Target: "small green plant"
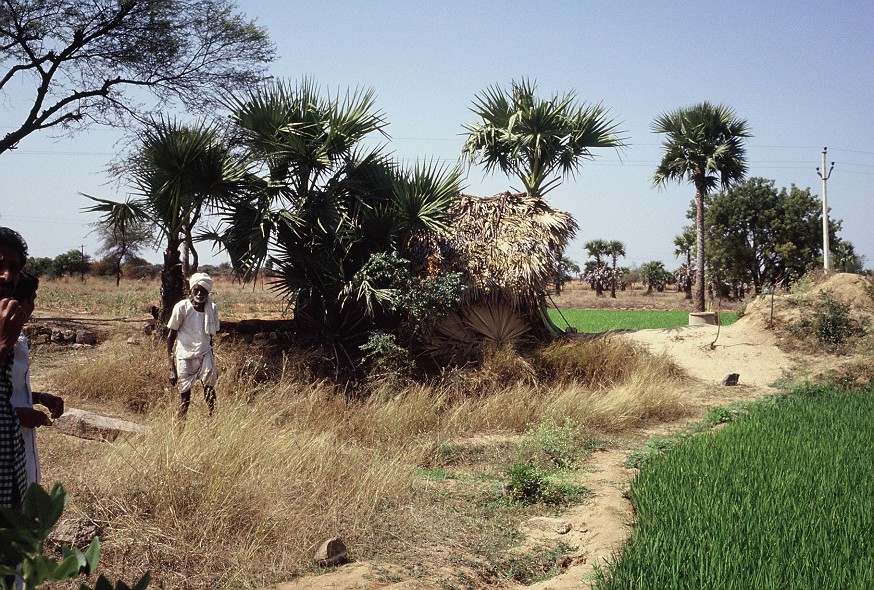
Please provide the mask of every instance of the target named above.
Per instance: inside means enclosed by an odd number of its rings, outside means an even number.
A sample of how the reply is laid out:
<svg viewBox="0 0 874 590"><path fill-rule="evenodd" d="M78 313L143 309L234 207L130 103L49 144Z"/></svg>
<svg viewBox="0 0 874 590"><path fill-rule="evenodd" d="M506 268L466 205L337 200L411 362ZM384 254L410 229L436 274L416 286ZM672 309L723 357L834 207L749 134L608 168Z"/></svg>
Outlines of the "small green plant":
<svg viewBox="0 0 874 590"><path fill-rule="evenodd" d="M867 322L857 320L851 316L850 305L837 301L829 291L821 291L816 301L810 306L809 310L803 309L800 320L790 326L790 333L798 337L806 339L814 339L826 352L841 353L851 339L864 336L867 332Z"/></svg>
<svg viewBox="0 0 874 590"><path fill-rule="evenodd" d="M704 419L704 422L711 427L721 424L732 422L737 416L737 412L727 407L717 406L709 409Z"/></svg>
<svg viewBox="0 0 874 590"><path fill-rule="evenodd" d="M512 501L524 504L533 504L540 503L550 505L567 505L584 497L591 493L586 488L568 483L553 483L542 470L533 465L524 463L516 463L506 471L507 481L504 486L506 497Z"/></svg>
<svg viewBox="0 0 874 590"><path fill-rule="evenodd" d="M673 440L656 436L648 440L645 446L642 450L629 454L626 460L626 466L630 468L642 468L657 457L662 456L672 449L677 443Z"/></svg>
<svg viewBox="0 0 874 590"><path fill-rule="evenodd" d="M415 367L415 363L407 349L397 343L395 335L379 331L372 333L367 343L360 346L360 350L364 353L364 361L372 377L405 377L411 375Z"/></svg>
<svg viewBox="0 0 874 590"><path fill-rule="evenodd" d="M49 494L37 484L31 485L26 494L22 512L8 509L0 509L0 589L4 590L19 587L23 590L35 590L47 582L62 582L93 573L99 560L100 542L96 536L84 553L76 548L61 547L62 557L60 561L44 554L45 542L61 515L68 500L67 494L61 484L57 482ZM93 590L142 590L148 587L150 579L147 572L132 588L120 581L114 585L102 575L96 580ZM78 590L92 590L87 584L82 583ZM14 578L17 574L21 580L21 586L16 586Z"/></svg>

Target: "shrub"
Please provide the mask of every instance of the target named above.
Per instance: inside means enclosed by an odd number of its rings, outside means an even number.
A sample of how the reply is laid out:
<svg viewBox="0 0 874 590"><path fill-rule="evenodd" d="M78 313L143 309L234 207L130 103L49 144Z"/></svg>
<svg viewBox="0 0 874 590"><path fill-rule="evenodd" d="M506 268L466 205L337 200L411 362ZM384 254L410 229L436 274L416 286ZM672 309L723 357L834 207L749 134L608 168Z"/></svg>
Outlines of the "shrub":
<svg viewBox="0 0 874 590"><path fill-rule="evenodd" d="M789 330L791 334L804 339L814 339L825 351L833 353L841 353L851 339L864 336L867 332L867 322L858 320L852 317L850 313L851 308L849 304L843 303L834 298L828 290L821 292L809 310L802 309L801 319L790 325Z"/></svg>
<svg viewBox="0 0 874 590"><path fill-rule="evenodd" d="M586 488L567 483L553 483L544 471L533 465L525 463L516 463L506 471L507 481L504 486L505 494L510 500L526 504L541 503L551 505L567 505L590 493Z"/></svg>

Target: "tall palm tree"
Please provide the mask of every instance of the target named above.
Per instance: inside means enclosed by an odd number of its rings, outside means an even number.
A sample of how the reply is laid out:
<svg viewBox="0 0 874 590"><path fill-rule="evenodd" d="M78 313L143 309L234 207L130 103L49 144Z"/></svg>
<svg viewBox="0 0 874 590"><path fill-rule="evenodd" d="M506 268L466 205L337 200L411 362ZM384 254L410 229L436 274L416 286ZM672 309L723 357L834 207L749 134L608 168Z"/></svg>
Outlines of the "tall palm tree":
<svg viewBox="0 0 874 590"><path fill-rule="evenodd" d="M696 311L703 312L705 308L704 270L705 266L704 241L704 196L719 185L724 189L743 179L747 173L745 139L751 137L747 121L736 116L733 110L726 106L705 102L682 108L658 116L652 125L652 132L665 135L663 142L664 153L653 177L654 186L662 187L670 181L680 182L687 180L695 186L697 267L694 304Z"/></svg>
<svg viewBox="0 0 874 590"><path fill-rule="evenodd" d="M611 298L616 298L617 258L626 255L625 246L621 241L612 240L607 242L606 243L604 253L610 256L612 261L611 286Z"/></svg>
<svg viewBox="0 0 874 590"><path fill-rule="evenodd" d="M489 173L498 168L508 175L518 177L529 195L541 197L560 184L562 179L574 175L584 160L593 159L592 148L622 148L624 144L618 124L611 119L607 110L600 105L579 104L573 91L547 99L538 98L535 94L536 83L524 79L519 82L513 81L508 91L496 85L475 96L472 112L480 118L478 122L465 126L467 137L462 150L462 158L466 157L469 163L481 163Z"/></svg>
<svg viewBox="0 0 874 590"><path fill-rule="evenodd" d="M249 175L245 163L235 156L217 125L200 122L187 126L174 120L159 119L146 126L139 134L139 147L125 170L119 173L129 173L138 195L125 204L92 197L99 204L87 210L104 213L101 222L117 229L134 221L151 223L166 243L161 281L160 319L166 323L174 305L184 297L185 277L198 269L195 231L205 212L227 202L240 191Z"/></svg>
<svg viewBox="0 0 874 590"><path fill-rule="evenodd" d="M676 257L684 256L686 261L685 264L685 274L683 282L685 295L685 299L692 300L692 277L693 273L692 258L692 253L696 244L696 235L695 228L691 226L684 226L682 234L674 237L675 253Z"/></svg>

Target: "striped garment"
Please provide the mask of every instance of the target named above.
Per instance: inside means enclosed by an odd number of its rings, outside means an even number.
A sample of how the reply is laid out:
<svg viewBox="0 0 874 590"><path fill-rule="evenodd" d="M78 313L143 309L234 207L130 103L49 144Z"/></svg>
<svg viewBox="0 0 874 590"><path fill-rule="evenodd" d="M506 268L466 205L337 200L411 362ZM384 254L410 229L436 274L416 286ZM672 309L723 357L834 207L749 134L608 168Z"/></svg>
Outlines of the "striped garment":
<svg viewBox="0 0 874 590"><path fill-rule="evenodd" d="M14 356L10 353L0 367L0 508L18 508L22 502L27 485L26 462L23 440L21 434L19 420L11 404L12 387L11 372Z"/></svg>

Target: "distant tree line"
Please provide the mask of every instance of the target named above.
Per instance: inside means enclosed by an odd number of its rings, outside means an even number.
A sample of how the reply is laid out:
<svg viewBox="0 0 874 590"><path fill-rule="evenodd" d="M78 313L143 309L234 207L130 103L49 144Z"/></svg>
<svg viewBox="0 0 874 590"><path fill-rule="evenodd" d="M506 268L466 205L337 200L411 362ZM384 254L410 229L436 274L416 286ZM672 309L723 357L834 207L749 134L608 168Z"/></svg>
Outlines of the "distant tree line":
<svg viewBox="0 0 874 590"><path fill-rule="evenodd" d="M119 266L111 256L95 258L77 249L72 249L55 257L32 257L28 258L27 271L39 277L51 279L99 277L120 277L130 279L157 280L161 275L163 265L152 263L143 258L132 255L127 256ZM233 277L233 270L229 262L224 262L217 265L201 265L200 270L216 277Z"/></svg>

